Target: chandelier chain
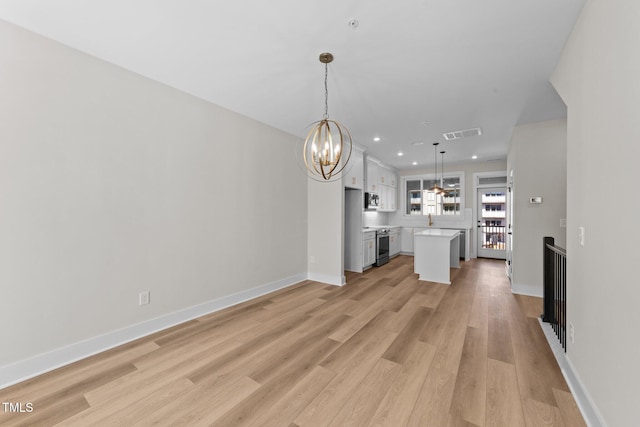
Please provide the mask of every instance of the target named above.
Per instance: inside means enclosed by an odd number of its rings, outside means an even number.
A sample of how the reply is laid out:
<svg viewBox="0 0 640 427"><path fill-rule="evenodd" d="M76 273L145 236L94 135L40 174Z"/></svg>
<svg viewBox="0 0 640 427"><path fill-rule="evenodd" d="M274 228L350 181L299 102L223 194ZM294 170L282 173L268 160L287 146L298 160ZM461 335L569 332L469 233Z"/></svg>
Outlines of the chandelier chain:
<svg viewBox="0 0 640 427"><path fill-rule="evenodd" d="M323 119L314 123L306 137L303 152L303 159L310 178L315 180L332 181L339 179L351 156L353 143L348 129L336 121L329 119L328 106L328 65L333 59L333 55L327 52L320 54L319 59L325 66L324 86L325 92L325 107Z"/></svg>
<svg viewBox="0 0 640 427"><path fill-rule="evenodd" d="M324 119L328 119L329 115L328 114L328 64L325 63L325 76L324 80L325 94L325 112L323 116Z"/></svg>

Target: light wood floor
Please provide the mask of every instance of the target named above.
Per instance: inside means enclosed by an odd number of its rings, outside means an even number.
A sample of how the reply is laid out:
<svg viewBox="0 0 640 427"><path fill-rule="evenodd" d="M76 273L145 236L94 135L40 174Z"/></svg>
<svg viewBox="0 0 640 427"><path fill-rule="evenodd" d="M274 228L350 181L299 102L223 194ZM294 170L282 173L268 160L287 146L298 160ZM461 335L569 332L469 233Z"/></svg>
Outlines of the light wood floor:
<svg viewBox="0 0 640 427"><path fill-rule="evenodd" d="M541 299L511 295L503 261L479 260L463 263L451 286L417 281L411 257L399 256L383 267L348 276L348 284L342 288L306 282L189 322L0 391L0 402L33 402L33 413L4 413L0 406L0 425L131 426L135 425L296 426L505 426L585 426L536 318L542 310Z"/></svg>

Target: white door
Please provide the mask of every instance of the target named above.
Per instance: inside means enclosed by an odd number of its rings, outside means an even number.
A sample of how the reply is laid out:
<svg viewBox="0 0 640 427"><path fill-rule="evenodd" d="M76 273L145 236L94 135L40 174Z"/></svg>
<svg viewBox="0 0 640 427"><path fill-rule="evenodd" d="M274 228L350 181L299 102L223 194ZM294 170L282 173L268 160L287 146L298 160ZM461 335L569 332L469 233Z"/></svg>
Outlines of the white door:
<svg viewBox="0 0 640 427"><path fill-rule="evenodd" d="M477 256L487 258L506 259L507 227L506 221L507 205L507 186L499 186L501 187L481 188L477 188L477 199L478 203L477 210L477 232L476 236L477 248Z"/></svg>

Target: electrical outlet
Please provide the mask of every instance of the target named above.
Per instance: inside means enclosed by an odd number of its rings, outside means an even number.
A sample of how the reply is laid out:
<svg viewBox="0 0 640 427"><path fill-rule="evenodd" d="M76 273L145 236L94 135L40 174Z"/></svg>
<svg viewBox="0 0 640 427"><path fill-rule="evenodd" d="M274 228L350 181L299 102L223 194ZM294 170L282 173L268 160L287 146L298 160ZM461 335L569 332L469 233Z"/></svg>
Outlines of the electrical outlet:
<svg viewBox="0 0 640 427"><path fill-rule="evenodd" d="M575 341L575 333L574 326L570 321L569 323L569 338L571 343L573 344Z"/></svg>
<svg viewBox="0 0 640 427"><path fill-rule="evenodd" d="M139 304L140 306L149 304L150 302L150 292L148 291L144 291L139 293Z"/></svg>

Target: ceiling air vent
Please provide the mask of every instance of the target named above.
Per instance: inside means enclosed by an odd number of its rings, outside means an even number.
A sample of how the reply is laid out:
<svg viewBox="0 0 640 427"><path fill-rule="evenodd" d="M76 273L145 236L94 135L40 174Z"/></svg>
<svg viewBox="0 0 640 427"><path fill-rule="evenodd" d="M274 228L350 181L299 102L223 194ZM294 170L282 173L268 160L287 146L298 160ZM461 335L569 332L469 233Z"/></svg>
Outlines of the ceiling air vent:
<svg viewBox="0 0 640 427"><path fill-rule="evenodd" d="M444 133L443 135L446 140L454 140L471 137L478 136L482 134L481 128L471 128L473 129L468 129Z"/></svg>

